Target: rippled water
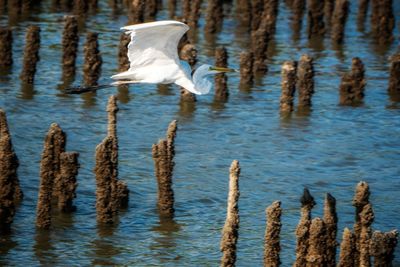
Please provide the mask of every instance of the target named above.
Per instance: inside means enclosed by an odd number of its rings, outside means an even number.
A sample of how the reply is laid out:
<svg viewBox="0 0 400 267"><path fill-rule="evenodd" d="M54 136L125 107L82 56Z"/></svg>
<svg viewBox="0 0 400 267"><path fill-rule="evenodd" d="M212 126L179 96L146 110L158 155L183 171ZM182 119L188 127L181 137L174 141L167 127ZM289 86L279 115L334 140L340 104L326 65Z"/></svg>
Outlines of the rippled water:
<svg viewBox="0 0 400 267"><path fill-rule="evenodd" d="M289 266L295 258L295 228L299 219L299 200L304 186L309 188L317 203L313 215L322 216L323 197L328 191L336 197L339 217L339 239L345 226L352 227L354 212L351 202L356 184L361 180L368 181L372 192L371 199L376 217L373 227L383 231L399 228L400 161L400 103L392 102L387 94L389 58L396 50L397 40L392 46L380 48L373 44L366 28L365 32L358 32L355 20L357 7L353 2L342 49L333 49L329 37L319 44L308 43L303 29L300 39L295 39L289 25L290 13L284 3L280 4L276 38L270 46L269 72L249 90L239 90L237 75L229 75L229 100L225 103L215 103L212 94L200 97L192 108L186 109L180 105L179 89L175 86L135 85L127 91L115 89L98 91L97 95L65 96L58 89L61 83L61 58L62 12L54 12L49 1L42 1L42 5L24 20L8 22L7 16L0 15L0 25L11 23L14 31L14 64L10 73L2 73L0 77L0 107L6 110L15 149L20 160L19 175L25 198L18 210L12 228L12 234L3 238L0 244L0 265L64 265L217 266L221 255L219 249L220 232L225 220L229 165L233 159L239 159L242 170L240 181L240 228L238 246L238 266L260 266L262 262L263 238L265 227L265 208L275 200L282 200L282 266ZM79 151L81 165L76 203L78 211L71 215L55 215L52 229L48 232L35 230L35 213L39 181L39 166L44 136L52 122L58 122L68 136L67 151ZM128 183L131 192L129 209L120 215L120 223L113 228L97 228L95 208L94 148L106 135L106 102L111 93L119 97L118 129L120 148L120 178ZM304 52L315 57L316 87L311 115L305 116L294 112L290 118L281 118L279 113L280 69L284 60L298 60ZM177 118L179 126L176 147L174 182L176 213L173 221L160 220L156 210L156 185L150 146L164 135L168 122ZM105 0L101 1L98 13L89 16L81 32L78 71L75 83L80 84L83 57L82 49L86 31L100 32L99 41L104 62L101 82L108 82L108 77L116 72L120 28L127 22L126 15L114 15ZM248 46L248 36L237 27L233 8L226 4L226 15L222 31L212 43L203 36L204 16L200 20L197 46L201 63L212 63L215 45L225 45L229 53L229 66L238 68L239 53ZM358 108L338 106L338 90L341 74L350 68L352 56L359 56L365 64L367 80L365 104ZM31 24L39 25L42 31L40 57L34 88L21 87L19 79L26 26ZM394 1L394 11L399 23L400 2ZM165 7L158 15L157 19L169 18ZM400 265L400 249L396 253L396 262ZM396 26L395 35L400 35Z"/></svg>

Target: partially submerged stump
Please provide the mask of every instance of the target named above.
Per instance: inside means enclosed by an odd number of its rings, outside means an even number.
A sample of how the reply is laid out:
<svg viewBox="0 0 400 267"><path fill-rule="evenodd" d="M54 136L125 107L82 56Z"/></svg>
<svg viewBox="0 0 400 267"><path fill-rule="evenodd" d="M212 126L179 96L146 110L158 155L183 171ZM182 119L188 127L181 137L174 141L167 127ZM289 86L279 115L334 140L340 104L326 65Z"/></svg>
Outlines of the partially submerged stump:
<svg viewBox="0 0 400 267"><path fill-rule="evenodd" d="M308 16L307 14L308 21L307 28L308 38L310 38L313 36L320 36L324 34L325 33L324 12L324 1L318 0L307 0L308 10Z"/></svg>
<svg viewBox="0 0 400 267"><path fill-rule="evenodd" d="M336 0L335 4L334 13L333 11L332 26L331 37L333 42L337 44L342 44L344 39L345 27L346 21L348 16L349 8L349 4L348 0Z"/></svg>
<svg viewBox="0 0 400 267"><path fill-rule="evenodd" d="M394 251L396 246L398 242L398 232L395 230L389 232L383 233L379 231L375 231L372 236L370 243L369 249L370 253L374 258L374 267L385 267L392 266L392 261L394 257Z"/></svg>
<svg viewBox="0 0 400 267"><path fill-rule="evenodd" d="M73 205L73 201L76 197L77 180L76 177L78 175L79 165L78 161L79 153L75 152L63 152L60 156L60 164L59 183L60 187L57 195L58 199L58 209L63 212L68 212L75 211L76 207Z"/></svg>
<svg viewBox="0 0 400 267"><path fill-rule="evenodd" d="M213 34L221 30L222 25L222 21L224 16L223 11L223 1L221 0L208 0L208 1L205 20L206 20L206 25L205 23L204 29L207 34Z"/></svg>
<svg viewBox="0 0 400 267"><path fill-rule="evenodd" d="M267 72L268 68L266 62L267 57L266 56L268 48L268 43L270 39L270 36L268 32L268 25L266 19L263 19L257 29L251 32L251 46L252 52L254 56L253 69L253 74L263 74Z"/></svg>
<svg viewBox="0 0 400 267"><path fill-rule="evenodd" d="M309 246L309 240L311 220L311 211L315 204L316 204L308 189L304 188L303 194L300 200L302 205L301 210L301 217L298 225L296 231L297 240L296 247L296 260L293 266L296 267L302 267L306 266L306 261L307 253Z"/></svg>
<svg viewBox="0 0 400 267"><path fill-rule="evenodd" d="M245 52L245 51L240 53L240 84L244 86L250 86L252 85L254 76L253 75L253 64L254 60L253 53L251 52Z"/></svg>
<svg viewBox="0 0 400 267"><path fill-rule="evenodd" d="M65 134L57 124L53 123L50 127L45 139L40 169L40 184L37 208L36 226L39 228L46 229L50 228L51 224L51 204L53 193L53 186L55 186L55 191L58 192L60 184L56 180L60 170L60 155L65 149Z"/></svg>
<svg viewBox="0 0 400 267"><path fill-rule="evenodd" d="M229 93L227 83L227 79L228 79L225 73L219 73L215 75L215 99L219 101L226 101L228 97ZM227 51L225 47L217 47L215 51L215 66L227 68L228 66L228 56Z"/></svg>
<svg viewBox="0 0 400 267"><path fill-rule="evenodd" d="M285 61L282 66L281 76L282 74L281 88L282 88L280 100L280 108L281 112L289 112L293 111L293 105L294 97L296 86L296 75L297 63L294 61Z"/></svg>
<svg viewBox="0 0 400 267"><path fill-rule="evenodd" d="M12 30L9 28L4 27L0 27L0 68L10 68L13 62L12 55L12 44L13 40L12 35Z"/></svg>
<svg viewBox="0 0 400 267"><path fill-rule="evenodd" d="M280 242L280 233L282 224L281 223L281 216L282 212L281 205L280 201L276 201L266 209L267 224L266 229L264 241L264 267L278 267L280 264L280 249L281 251Z"/></svg>
<svg viewBox="0 0 400 267"><path fill-rule="evenodd" d="M340 254L339 258L338 267L351 267L355 266L354 263L354 253L356 249L355 241L355 237L353 233L346 227L344 230L342 240L340 247Z"/></svg>
<svg viewBox="0 0 400 267"><path fill-rule="evenodd" d="M29 84L33 84L34 80L34 76L36 72L36 66L39 59L40 37L40 28L37 26L29 26L27 30L26 37L26 43L24 51L23 68L21 73L20 78L23 82Z"/></svg>
<svg viewBox="0 0 400 267"><path fill-rule="evenodd" d="M363 103L365 85L366 85L364 65L361 60L357 57L352 59L352 65L351 72L343 75L340 86L340 105L359 105Z"/></svg>
<svg viewBox="0 0 400 267"><path fill-rule="evenodd" d="M399 98L400 96L400 53L396 53L391 59L390 76L389 81L388 91L390 95Z"/></svg>
<svg viewBox="0 0 400 267"><path fill-rule="evenodd" d="M98 39L98 33L88 32L86 42L84 46L84 54L85 58L83 68L83 74L84 82L86 86L94 86L98 84L98 79L100 78L101 72L102 58L99 50Z"/></svg>
<svg viewBox="0 0 400 267"><path fill-rule="evenodd" d="M17 203L22 199L23 195L19 185L17 173L19 162L12 145L11 136L9 131L5 112L0 108L0 234L4 231L8 230L13 220Z"/></svg>
<svg viewBox="0 0 400 267"><path fill-rule="evenodd" d="M310 108L312 104L311 100L314 93L314 73L313 58L306 54L302 55L298 65L297 72L297 85L296 85L298 92L298 105L300 109L305 109Z"/></svg>
<svg viewBox="0 0 400 267"><path fill-rule="evenodd" d="M63 65L63 77L73 77L75 74L75 65L78 49L79 38L78 31L78 22L75 16L65 16L65 23L62 41L63 51L62 63Z"/></svg>
<svg viewBox="0 0 400 267"><path fill-rule="evenodd" d="M372 7L371 16L371 31L378 44L385 44L389 43L393 41L393 30L395 26L395 18L393 12L393 0L372 0L371 3Z"/></svg>
<svg viewBox="0 0 400 267"><path fill-rule="evenodd" d="M144 0L128 0L132 2L131 3L129 9L129 24L135 24L142 23L144 22L145 10L146 1Z"/></svg>
<svg viewBox="0 0 400 267"><path fill-rule="evenodd" d="M227 214L225 224L222 231L222 236L220 245L220 249L223 254L221 260L220 267L235 266L236 258L236 247L238 238L239 222L239 215L238 202L240 194L239 189L239 179L240 171L239 162L236 160L234 160L231 165L230 170L229 189L227 209Z"/></svg>
<svg viewBox="0 0 400 267"><path fill-rule="evenodd" d="M374 219L374 215L371 204L368 204L363 207L363 209L359 215L360 217L361 226L361 230L359 238L357 245L359 253L359 262L360 266L364 266L367 267L372 266L371 264L371 260L369 250L369 245L372 233L371 223L372 224Z"/></svg>
<svg viewBox="0 0 400 267"><path fill-rule="evenodd" d="M152 154L154 162L155 168L155 175L157 179L158 187L158 207L159 213L163 216L168 217L172 217L174 213L174 193L172 187L172 181L174 162L173 160L175 152L174 149L174 142L176 135L177 127L177 123L174 119L170 124L167 131L167 139L161 139L157 144L153 144L152 149Z"/></svg>
<svg viewBox="0 0 400 267"><path fill-rule="evenodd" d="M326 196L324 206L324 213L323 220L325 224L326 232L326 250L325 254L326 260L326 267L336 267L336 249L338 244L336 240L337 231L338 227L337 224L338 220L336 210L336 200L333 196L328 193Z"/></svg>

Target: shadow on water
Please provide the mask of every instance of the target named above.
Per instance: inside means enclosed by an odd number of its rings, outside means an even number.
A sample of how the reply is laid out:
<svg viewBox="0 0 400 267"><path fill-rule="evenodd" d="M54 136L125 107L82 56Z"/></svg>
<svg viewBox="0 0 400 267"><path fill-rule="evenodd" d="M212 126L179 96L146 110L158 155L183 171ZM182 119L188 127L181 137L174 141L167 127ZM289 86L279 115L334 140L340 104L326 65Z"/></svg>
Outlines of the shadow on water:
<svg viewBox="0 0 400 267"><path fill-rule="evenodd" d="M33 246L33 249L36 257L39 261L42 266L54 266L58 264L58 254L55 249L53 241L51 237L51 231L48 230L36 229L35 242Z"/></svg>
<svg viewBox="0 0 400 267"><path fill-rule="evenodd" d="M158 224L151 228L151 231L159 233L161 235L155 239L156 243L150 247L155 253L156 257L158 257L161 262L168 260L179 260L182 256L176 254L180 252L177 249L177 239L175 234L179 232L182 226L176 222L173 218L165 217L160 215Z"/></svg>
<svg viewBox="0 0 400 267"><path fill-rule="evenodd" d="M9 266L13 265L1 257L7 255L9 251L18 246L18 242L14 241L13 238L13 234L11 230L9 229L4 230L4 228L0 234L0 266Z"/></svg>

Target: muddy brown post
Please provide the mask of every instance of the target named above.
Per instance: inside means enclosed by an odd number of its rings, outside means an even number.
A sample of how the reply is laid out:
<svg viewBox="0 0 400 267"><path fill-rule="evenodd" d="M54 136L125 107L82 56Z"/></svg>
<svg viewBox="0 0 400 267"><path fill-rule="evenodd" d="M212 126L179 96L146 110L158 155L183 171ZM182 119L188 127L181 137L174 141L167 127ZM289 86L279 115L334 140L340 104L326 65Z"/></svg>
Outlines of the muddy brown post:
<svg viewBox="0 0 400 267"><path fill-rule="evenodd" d="M114 154L115 137L111 136L107 136L96 148L96 162L94 170L96 178L96 202L97 222L107 224L112 224L115 222L115 218L118 212L117 202L115 198L113 193L115 186L115 168L117 159L117 155Z"/></svg>
<svg viewBox="0 0 400 267"><path fill-rule="evenodd" d="M63 35L62 39L63 53L62 59L63 69L63 77L73 77L75 74L75 66L76 58L78 50L79 37L78 32L78 22L75 16L65 16L65 23Z"/></svg>
<svg viewBox="0 0 400 267"><path fill-rule="evenodd" d="M9 228L13 220L17 203L22 199L22 192L20 188L17 174L17 170L19 166L19 162L17 156L14 151L8 126L5 112L0 108L0 182L0 233L8 231Z"/></svg>
<svg viewBox="0 0 400 267"><path fill-rule="evenodd" d="M296 243L296 260L293 266L296 267L302 267L306 266L306 261L307 253L309 245L309 234L311 222L311 210L316 204L308 189L304 188L303 194L300 200L302 206L301 209L301 217L298 225L296 229L297 242Z"/></svg>
<svg viewBox="0 0 400 267"><path fill-rule="evenodd" d="M354 235L351 231L351 230L346 227L344 230L340 247L340 253L338 267L351 267L355 266L354 263L354 253L356 248L355 247L355 239Z"/></svg>
<svg viewBox="0 0 400 267"><path fill-rule="evenodd" d="M26 43L24 51L23 68L20 77L23 83L33 84L34 80L34 76L36 72L36 65L39 60L40 36L40 28L37 26L29 26L27 30L26 37Z"/></svg>
<svg viewBox="0 0 400 267"><path fill-rule="evenodd" d="M341 105L359 105L363 103L364 95L364 91L366 83L364 65L362 61L358 57L352 58L352 65L351 72L343 74L340 86L340 99L339 101Z"/></svg>
<svg viewBox="0 0 400 267"><path fill-rule="evenodd" d="M146 1L144 0L130 0L131 2L131 4L129 10L129 24L134 24L143 23L144 21L145 9L146 11L145 5Z"/></svg>
<svg viewBox="0 0 400 267"><path fill-rule="evenodd" d="M360 216L361 228L360 236L358 241L359 255L359 262L360 266L367 267L373 266L371 264L371 260L369 250L369 245L372 234L371 224L372 224L374 219L374 215L372 207L370 203L363 207L363 209L359 215Z"/></svg>
<svg viewBox="0 0 400 267"><path fill-rule="evenodd" d="M226 220L222 232L222 236L220 246L220 251L223 253L220 266L222 267L235 266L236 258L236 249L238 237L239 223L239 213L238 202L240 194L239 189L239 182L240 168L238 160L234 160L231 165L230 169L229 186L229 191L228 195L227 212Z"/></svg>
<svg viewBox="0 0 400 267"><path fill-rule="evenodd" d="M59 188L58 189L56 178L59 174L60 166L60 154L65 151L65 134L57 124L53 123L50 127L45 139L40 168L40 183L36 219L36 225L38 228L47 229L51 227L51 204L53 193L53 187L56 186L55 191L58 192Z"/></svg>
<svg viewBox="0 0 400 267"><path fill-rule="evenodd" d="M119 71L121 72L129 70L130 64L128 56L128 46L131 40L131 38L129 34L123 33L120 36L120 41L119 45L118 58Z"/></svg>
<svg viewBox="0 0 400 267"><path fill-rule="evenodd" d="M76 176L78 175L79 165L78 161L79 153L75 152L63 152L60 156L60 166L59 183L60 187L57 195L58 199L58 209L63 212L70 212L75 211L76 207L72 204L76 196L77 181Z"/></svg>
<svg viewBox="0 0 400 267"><path fill-rule="evenodd" d="M81 16L87 13L89 5L87 0L73 0L73 13Z"/></svg>
<svg viewBox="0 0 400 267"><path fill-rule="evenodd" d="M145 10L145 14L147 18L147 20L152 21L154 21L156 17L158 10L158 0L148 0L146 1Z"/></svg>
<svg viewBox="0 0 400 267"><path fill-rule="evenodd" d="M306 267L327 266L326 259L326 229L324 221L320 218L314 218L311 222L309 230L309 243L306 260Z"/></svg>
<svg viewBox="0 0 400 267"><path fill-rule="evenodd" d="M98 0L89 0L88 3L88 7L91 12L96 12L98 7Z"/></svg>
<svg viewBox="0 0 400 267"><path fill-rule="evenodd" d="M318 0L307 0L308 11L307 12L307 28L308 38L311 38L313 36L320 36L324 34L325 33L324 12L324 1Z"/></svg>
<svg viewBox="0 0 400 267"><path fill-rule="evenodd" d="M368 8L370 0L359 0L358 3L358 10L357 19L357 23L360 29L363 30L364 28L365 19L368 11Z"/></svg>
<svg viewBox="0 0 400 267"><path fill-rule="evenodd" d="M168 0L168 6L169 16L170 18L174 18L175 16L176 10L177 0Z"/></svg>
<svg viewBox="0 0 400 267"><path fill-rule="evenodd" d="M257 29L251 32L251 44L252 52L254 56L253 69L253 74L265 74L268 70L266 62L267 57L266 56L268 48L268 43L270 39L270 36L268 32L268 24L265 17L264 18Z"/></svg>
<svg viewBox="0 0 400 267"><path fill-rule="evenodd" d="M251 22L251 31L256 31L259 27L261 23L262 19L262 14L264 7L264 0L251 0L251 15L252 13Z"/></svg>
<svg viewBox="0 0 400 267"><path fill-rule="evenodd" d="M183 21L188 22L189 20L190 15L191 11L191 7L192 1L190 0L183 0L181 1L182 3L182 17Z"/></svg>
<svg viewBox="0 0 400 267"><path fill-rule="evenodd" d="M226 74L222 73L219 73L215 75L215 100L220 101L226 101L228 97L229 93L227 83L227 78ZM228 55L227 51L225 47L217 47L215 51L215 66L227 68L228 66Z"/></svg>
<svg viewBox="0 0 400 267"><path fill-rule="evenodd" d="M204 27L205 32L208 34L213 34L221 30L222 24L223 16L223 1L221 0L207 0L208 4L207 3L206 18L205 16L206 23Z"/></svg>
<svg viewBox="0 0 400 267"><path fill-rule="evenodd" d="M384 233L379 231L374 231L371 240L369 249L371 254L374 258L374 267L387 267L392 266L392 262L394 257L394 251L396 246L398 242L398 234L397 229L389 232Z"/></svg>
<svg viewBox="0 0 400 267"><path fill-rule="evenodd" d="M12 34L12 30L9 28L4 27L0 27L0 68L10 68L13 62L12 55L12 40L13 42Z"/></svg>
<svg viewBox="0 0 400 267"><path fill-rule="evenodd" d="M270 37L274 36L276 29L276 22L278 14L278 7L279 1L277 0L264 0L263 15L267 22L267 31Z"/></svg>
<svg viewBox="0 0 400 267"><path fill-rule="evenodd" d="M305 12L306 0L294 0L292 6L291 26L293 33L293 39L297 41L300 37L300 35L302 24L304 13Z"/></svg>
<svg viewBox="0 0 400 267"><path fill-rule="evenodd" d="M83 74L84 82L86 86L94 86L98 84L98 80L101 74L102 58L99 50L98 39L98 33L88 32L86 42L84 46L84 57Z"/></svg>
<svg viewBox="0 0 400 267"><path fill-rule="evenodd" d="M8 0L7 3L7 7L10 18L12 16L16 16L21 14L22 6L22 1L20 0Z"/></svg>
<svg viewBox="0 0 400 267"><path fill-rule="evenodd" d="M297 70L297 82L298 98L299 96L298 103L299 109L309 109L312 104L311 100L314 93L314 73L315 75L314 69L313 58L308 55L303 54L300 59Z"/></svg>
<svg viewBox="0 0 400 267"><path fill-rule="evenodd" d="M250 30L251 29L252 13L252 1L248 0L237 0L236 3L236 17L237 17L240 24Z"/></svg>
<svg viewBox="0 0 400 267"><path fill-rule="evenodd" d="M323 220L325 224L326 232L326 250L325 254L326 258L326 267L336 267L336 248L338 244L336 240L337 230L337 224L338 220L336 210L336 200L333 196L328 193L326 196L324 204L324 213Z"/></svg>
<svg viewBox="0 0 400 267"><path fill-rule="evenodd" d="M324 7L324 17L326 28L330 29L331 25L332 17L332 15L334 11L335 6L335 2L337 2L337 0L325 0Z"/></svg>
<svg viewBox="0 0 400 267"><path fill-rule="evenodd" d="M254 59L253 54L251 51L244 51L240 53L240 84L244 86L250 86L252 85L254 76L253 75L253 63Z"/></svg>
<svg viewBox="0 0 400 267"><path fill-rule="evenodd" d="M285 61L282 66L281 74L282 78L281 83L281 87L280 108L281 112L289 112L293 111L293 105L294 97L296 86L296 73L297 65L295 61Z"/></svg>
<svg viewBox="0 0 400 267"><path fill-rule="evenodd" d="M264 267L276 267L280 266L280 249L281 251L280 242L280 233L282 224L281 223L281 216L282 212L281 205L280 201L276 201L266 209L266 217L267 223L264 241Z"/></svg>
<svg viewBox="0 0 400 267"><path fill-rule="evenodd" d="M188 24L190 28L194 29L198 27L198 20L200 19L201 7L203 0L192 0L191 3L191 7L189 17L187 21Z"/></svg>
<svg viewBox="0 0 400 267"><path fill-rule="evenodd" d="M368 205L369 203L369 199L370 193L368 184L362 181L357 184L352 204L355 206L355 222L353 227L354 229L354 238L356 246L353 257L355 266L358 266L359 264L360 247L359 244L362 227L361 219L360 214L363 210L364 206Z"/></svg>
<svg viewBox="0 0 400 267"><path fill-rule="evenodd" d="M390 43L393 39L393 31L395 24L395 20L393 12L393 0L371 0L372 7L371 16L371 31L378 44L383 44Z"/></svg>
<svg viewBox="0 0 400 267"><path fill-rule="evenodd" d="M154 162L155 168L155 174L157 179L158 187L158 209L161 215L168 217L172 217L174 213L174 193L172 187L172 181L174 161L173 162L174 154L174 141L176 136L177 126L176 121L172 121L169 126L167 132L167 139L162 139L156 144L152 145L152 154Z"/></svg>
<svg viewBox="0 0 400 267"><path fill-rule="evenodd" d="M188 43L185 43L180 50L179 54L180 58L181 59L188 62L192 69L193 69L195 65L197 62L197 51L196 47L192 44ZM180 97L181 101L187 102L191 103L196 102L196 98L195 94L192 93L182 87L180 87Z"/></svg>
<svg viewBox="0 0 400 267"><path fill-rule="evenodd" d="M336 0L332 20L332 24L331 37L332 41L336 44L342 44L344 40L344 38L345 26L348 15L349 9L349 1L347 0Z"/></svg>
<svg viewBox="0 0 400 267"><path fill-rule="evenodd" d="M395 99L400 99L400 53L398 53L391 57L391 59L390 76L389 81L388 91L389 95L393 97Z"/></svg>

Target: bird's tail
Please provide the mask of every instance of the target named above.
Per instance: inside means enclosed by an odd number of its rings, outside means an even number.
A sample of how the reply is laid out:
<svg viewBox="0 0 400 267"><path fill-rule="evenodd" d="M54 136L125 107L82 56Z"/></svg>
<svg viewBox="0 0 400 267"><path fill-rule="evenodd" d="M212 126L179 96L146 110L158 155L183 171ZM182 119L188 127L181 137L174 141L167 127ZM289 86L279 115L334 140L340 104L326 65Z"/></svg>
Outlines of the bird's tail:
<svg viewBox="0 0 400 267"><path fill-rule="evenodd" d="M102 84L104 85L86 86L80 86L72 87L64 89L64 92L67 94L81 94L87 92L94 92L98 90L115 86L115 84Z"/></svg>

